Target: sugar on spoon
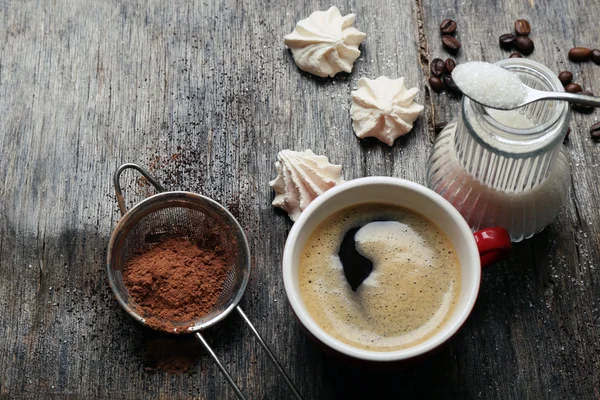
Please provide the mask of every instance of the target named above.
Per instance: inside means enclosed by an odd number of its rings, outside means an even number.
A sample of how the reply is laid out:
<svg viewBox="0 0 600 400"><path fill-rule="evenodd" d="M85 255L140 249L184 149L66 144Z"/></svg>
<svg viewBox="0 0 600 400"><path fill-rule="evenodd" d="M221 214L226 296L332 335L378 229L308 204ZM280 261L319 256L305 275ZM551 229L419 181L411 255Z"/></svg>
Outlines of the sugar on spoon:
<svg viewBox="0 0 600 400"><path fill-rule="evenodd" d="M551 92L534 89L524 84L516 74L498 65L485 62L469 62L456 66L452 73L452 78L464 95L487 107L504 110L515 109L536 101L545 100L562 100L589 106L600 107L600 97L562 92Z"/></svg>

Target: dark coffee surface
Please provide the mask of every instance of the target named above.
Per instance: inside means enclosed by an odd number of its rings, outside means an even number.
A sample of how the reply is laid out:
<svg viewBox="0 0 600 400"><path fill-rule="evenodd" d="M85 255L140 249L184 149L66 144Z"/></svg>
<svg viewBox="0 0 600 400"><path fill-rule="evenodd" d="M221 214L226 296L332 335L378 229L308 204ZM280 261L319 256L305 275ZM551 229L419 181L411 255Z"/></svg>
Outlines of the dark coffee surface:
<svg viewBox="0 0 600 400"><path fill-rule="evenodd" d="M356 248L355 234L358 232L361 227L354 227L347 231L339 247L338 256L342 264L345 277L354 292L371 273L373 269L373 262L368 258L362 255Z"/></svg>

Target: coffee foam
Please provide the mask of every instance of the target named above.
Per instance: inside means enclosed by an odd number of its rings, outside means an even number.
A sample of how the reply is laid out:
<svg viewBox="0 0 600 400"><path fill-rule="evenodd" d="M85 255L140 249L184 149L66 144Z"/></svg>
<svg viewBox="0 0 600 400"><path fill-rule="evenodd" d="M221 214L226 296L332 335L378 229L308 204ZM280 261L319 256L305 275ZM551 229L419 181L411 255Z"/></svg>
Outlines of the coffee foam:
<svg viewBox="0 0 600 400"><path fill-rule="evenodd" d="M424 217L403 208L391 205L370 203L344 209L325 220L312 234L302 252L299 271L300 289L303 300L310 314L323 329L341 341L359 348L378 351L397 350L413 346L426 340L439 331L452 313L460 291L461 274L456 252L443 232L433 223ZM346 279L337 253L344 234L350 229L357 226L363 226L355 235L356 247L359 252L373 261L374 268L371 274L356 291L352 291Z"/></svg>

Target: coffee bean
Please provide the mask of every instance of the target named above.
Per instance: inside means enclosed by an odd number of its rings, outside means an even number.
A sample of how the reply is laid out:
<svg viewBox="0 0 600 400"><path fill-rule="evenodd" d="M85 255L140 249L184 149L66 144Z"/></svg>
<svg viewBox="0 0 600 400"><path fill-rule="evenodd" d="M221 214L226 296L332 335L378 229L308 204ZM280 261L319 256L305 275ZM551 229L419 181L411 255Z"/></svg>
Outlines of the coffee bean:
<svg viewBox="0 0 600 400"><path fill-rule="evenodd" d="M534 50L534 43L529 37L525 36L517 36L515 45L520 52L526 55L527 55L531 54Z"/></svg>
<svg viewBox="0 0 600 400"><path fill-rule="evenodd" d="M531 27L528 21L524 19L520 19L515 21L514 26L516 34L520 36L527 36L529 35L531 31Z"/></svg>
<svg viewBox="0 0 600 400"><path fill-rule="evenodd" d="M447 124L447 122L446 121L440 122L436 124L435 123L434 130L437 136L443 129L444 129Z"/></svg>
<svg viewBox="0 0 600 400"><path fill-rule="evenodd" d="M583 89L582 88L579 84L574 83L570 83L565 86L565 91L571 93L577 93L582 92Z"/></svg>
<svg viewBox="0 0 600 400"><path fill-rule="evenodd" d="M568 58L572 61L577 62L587 61L591 58L592 50L588 48L582 47L573 47L575 48L570 49L568 54Z"/></svg>
<svg viewBox="0 0 600 400"><path fill-rule="evenodd" d="M522 58L522 55L520 53L516 52L511 54L510 54L509 58Z"/></svg>
<svg viewBox="0 0 600 400"><path fill-rule="evenodd" d="M595 64L600 65L600 49L594 49L593 51L592 49L591 59Z"/></svg>
<svg viewBox="0 0 600 400"><path fill-rule="evenodd" d="M433 75L437 77L439 77L445 73L445 64L443 60L439 58L434 58L436 59L433 59L430 66L430 70Z"/></svg>
<svg viewBox="0 0 600 400"><path fill-rule="evenodd" d="M450 19L447 19L443 20L440 26L441 32L442 34L447 35L452 34L456 31L457 27L457 23L454 20Z"/></svg>
<svg viewBox="0 0 600 400"><path fill-rule="evenodd" d="M429 84L432 89L433 90L438 93L442 91L444 89L444 85L443 81L439 78L435 76L431 76L429 79Z"/></svg>
<svg viewBox="0 0 600 400"><path fill-rule="evenodd" d="M502 48L509 50L515 45L516 38L514 34L506 33L508 34L504 34L499 37L499 43Z"/></svg>
<svg viewBox="0 0 600 400"><path fill-rule="evenodd" d="M598 123L593 124L590 129L590 133L592 138L598 140L596 139L600 139L600 122L596 122Z"/></svg>
<svg viewBox="0 0 600 400"><path fill-rule="evenodd" d="M590 113L594 111L594 107L592 106L573 103L573 109L581 113ZM588 90L584 91L583 90L580 94L591 96L593 96L592 92Z"/></svg>
<svg viewBox="0 0 600 400"><path fill-rule="evenodd" d="M445 68L447 73L450 74L451 74L454 69L456 65L456 61L451 58L449 58L445 60Z"/></svg>
<svg viewBox="0 0 600 400"><path fill-rule="evenodd" d="M558 77L562 84L565 86L571 83L573 78L573 74L569 71L563 71L559 73Z"/></svg>
<svg viewBox="0 0 600 400"><path fill-rule="evenodd" d="M442 42L444 46L449 52L453 53L457 53L460 49L462 45L461 44L457 39L449 35L446 35L442 36Z"/></svg>
<svg viewBox="0 0 600 400"><path fill-rule="evenodd" d="M443 77L443 81L446 88L447 89L452 92L458 94L462 93L458 87L455 83L450 75L444 75Z"/></svg>

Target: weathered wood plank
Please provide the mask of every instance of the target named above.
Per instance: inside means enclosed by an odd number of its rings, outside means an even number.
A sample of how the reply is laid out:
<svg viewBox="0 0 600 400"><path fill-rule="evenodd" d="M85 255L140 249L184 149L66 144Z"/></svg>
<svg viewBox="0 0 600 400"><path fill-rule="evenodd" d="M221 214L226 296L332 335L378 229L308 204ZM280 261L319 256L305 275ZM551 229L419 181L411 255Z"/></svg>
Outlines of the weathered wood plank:
<svg viewBox="0 0 600 400"><path fill-rule="evenodd" d="M321 1L283 6L266 1L146 2L80 2L58 1L51 5L40 2L10 3L2 8L1 108L6 116L1 123L2 175L7 183L1 190L3 202L0 299L5 310L0 317L0 363L8 367L0 371L0 393L29 399L38 396L124 398L169 397L229 398L233 395L208 357L200 351L191 376L144 372L145 346L156 336L132 322L118 307L107 287L104 270L105 244L118 217L111 187L111 175L117 166L126 160L152 166L157 177L171 187L198 191L225 203L234 211L249 234L255 265L243 306L308 399L333 394L320 353L307 343L285 301L279 263L289 222L286 216L272 209L268 181L274 177L274 159L278 150L311 148L342 164L348 179L370 174L395 175L424 180L423 172L411 164L424 165L427 154L425 130L418 125L415 133L391 149L372 141L361 144L352 133L349 116L350 91L360 76L405 76L414 86L423 81L415 53L411 3L406 1L394 6L395 16L385 6L338 4L343 12L358 12L357 26L370 34L354 73L323 81L299 72L282 43L283 36L291 31L296 21L330 5ZM256 398L285 398L289 393L245 327L234 318L209 333L209 338L244 391ZM131 178L126 195L134 200L144 195Z"/></svg>
<svg viewBox="0 0 600 400"><path fill-rule="evenodd" d="M600 232L597 198L600 194L598 175L594 171L597 166L600 149L589 137L589 126L598 120L598 110L591 115L573 114L570 139L567 145L572 161L572 177L571 199L553 224L534 238L517 245L511 260L498 267L485 271L478 303L466 328L455 343L461 372L460 386L465 394L488 399L525 398L558 398L563 397L596 398L600 395L600 318L598 303L600 272L598 268ZM577 65L568 60L567 51L577 45L597 47L600 42L593 16L600 14L600 5L595 2L555 2L535 1L463 2L450 4L436 0L423 2L430 57L447 56L441 45L439 25L444 18L454 18L458 24L458 37L464 45L456 61L478 60L497 61L511 54L498 46L498 36L512 32L515 19L526 18L531 24L536 49L530 58L546 65L557 73L565 69L571 70L581 85L599 92L600 67L592 63ZM458 114L459 102L448 98L445 94L434 94L433 99L437 120L449 120ZM477 392L469 393L470 388L477 388Z"/></svg>

